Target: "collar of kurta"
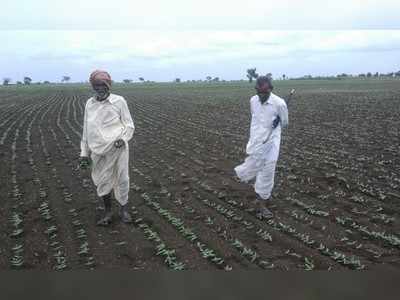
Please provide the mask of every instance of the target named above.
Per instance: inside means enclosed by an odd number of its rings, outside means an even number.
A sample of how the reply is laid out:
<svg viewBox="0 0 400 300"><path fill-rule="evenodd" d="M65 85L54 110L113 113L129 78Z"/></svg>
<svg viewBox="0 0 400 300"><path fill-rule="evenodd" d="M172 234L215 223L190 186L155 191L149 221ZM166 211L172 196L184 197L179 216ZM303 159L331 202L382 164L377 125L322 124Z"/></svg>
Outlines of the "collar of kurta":
<svg viewBox="0 0 400 300"><path fill-rule="evenodd" d="M96 99L95 100L99 102L103 102L108 101L112 104L118 99L115 97L111 97L113 96L110 92L110 94L105 100L99 101Z"/></svg>

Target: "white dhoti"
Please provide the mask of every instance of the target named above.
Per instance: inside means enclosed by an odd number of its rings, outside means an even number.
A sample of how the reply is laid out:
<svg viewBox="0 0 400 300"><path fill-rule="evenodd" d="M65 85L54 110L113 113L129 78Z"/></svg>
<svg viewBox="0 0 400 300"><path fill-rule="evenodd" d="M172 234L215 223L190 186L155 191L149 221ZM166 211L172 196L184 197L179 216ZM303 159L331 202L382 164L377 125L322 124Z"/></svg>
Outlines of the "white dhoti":
<svg viewBox="0 0 400 300"><path fill-rule="evenodd" d="M115 198L121 205L127 204L129 191L129 148L127 143L126 145L119 149L115 148L105 155L98 155L94 153L91 153L92 165L92 176L93 182L97 188L97 193L100 197L108 194L113 190Z"/></svg>
<svg viewBox="0 0 400 300"><path fill-rule="evenodd" d="M241 181L248 182L255 178L256 180L254 185L255 191L262 199L269 199L271 195L274 184L275 170L279 155L280 140L281 139L275 139L265 144L262 151L260 153L254 154L249 155L242 164L238 166L234 169L237 175Z"/></svg>

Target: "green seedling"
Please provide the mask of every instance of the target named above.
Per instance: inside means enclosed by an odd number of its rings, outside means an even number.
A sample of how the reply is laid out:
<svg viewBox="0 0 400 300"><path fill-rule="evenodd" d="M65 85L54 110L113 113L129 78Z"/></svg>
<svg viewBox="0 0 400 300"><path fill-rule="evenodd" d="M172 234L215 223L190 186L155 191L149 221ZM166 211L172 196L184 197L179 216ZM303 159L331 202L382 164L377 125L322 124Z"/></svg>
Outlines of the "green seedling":
<svg viewBox="0 0 400 300"><path fill-rule="evenodd" d="M24 230L20 228L18 229L13 230L11 234L10 233L10 237L16 238L21 236L23 234Z"/></svg>

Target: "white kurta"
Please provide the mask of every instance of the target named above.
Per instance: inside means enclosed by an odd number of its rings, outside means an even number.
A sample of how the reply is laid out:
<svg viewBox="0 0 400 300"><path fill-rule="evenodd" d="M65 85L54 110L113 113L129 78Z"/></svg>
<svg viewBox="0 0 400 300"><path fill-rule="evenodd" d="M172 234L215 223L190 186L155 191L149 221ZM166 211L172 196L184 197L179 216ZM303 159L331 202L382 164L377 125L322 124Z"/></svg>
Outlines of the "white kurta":
<svg viewBox="0 0 400 300"><path fill-rule="evenodd" d="M128 142L132 137L135 129L134 124L125 99L117 95L111 94L105 101L97 101L93 97L88 100L85 107L83 131L81 143L81 156L90 156L92 160L92 179L97 188L97 192L98 196L103 196L110 193L113 189L116 200L123 206L128 202L129 184L129 147ZM119 139L124 140L125 145L119 149L114 146L114 142Z"/></svg>
<svg viewBox="0 0 400 300"><path fill-rule="evenodd" d="M288 126L288 112L286 104L284 100L271 92L269 99L262 105L257 94L250 99L251 113L250 137L246 149L248 156L243 164L239 165L235 169L236 174L242 181L247 182L256 178L255 186L255 192L263 199L269 199L271 195L274 184L274 178L276 166L279 155L282 127ZM275 129L272 128L273 122L278 115L281 121ZM263 142L270 134L270 137L267 142L263 144Z"/></svg>

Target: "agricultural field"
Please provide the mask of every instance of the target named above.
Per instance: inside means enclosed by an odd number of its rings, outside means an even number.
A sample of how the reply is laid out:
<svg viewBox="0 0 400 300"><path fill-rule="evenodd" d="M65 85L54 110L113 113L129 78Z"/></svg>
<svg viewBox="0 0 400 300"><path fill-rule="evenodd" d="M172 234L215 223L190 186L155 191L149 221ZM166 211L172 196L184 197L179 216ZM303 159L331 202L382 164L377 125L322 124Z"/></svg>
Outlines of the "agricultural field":
<svg viewBox="0 0 400 300"><path fill-rule="evenodd" d="M0 269L70 270L74 269L209 270L353 270L400 269L400 80L367 80L299 81L276 81L274 92L284 98L293 87L297 92L289 109L290 125L284 132L273 197L275 218L268 220L258 220L250 203L255 198L252 185L235 182L232 169L244 160L250 120L248 99L255 93L250 83L181 84L115 84L113 92L126 98L135 122L136 132L130 146L131 208L135 223L126 225L117 218L117 202L114 206L116 218L109 228L94 225L102 212L102 203L96 195L89 172L77 168L85 102L91 94L89 86L68 84L63 85L7 87L0 87L0 234Z"/></svg>

